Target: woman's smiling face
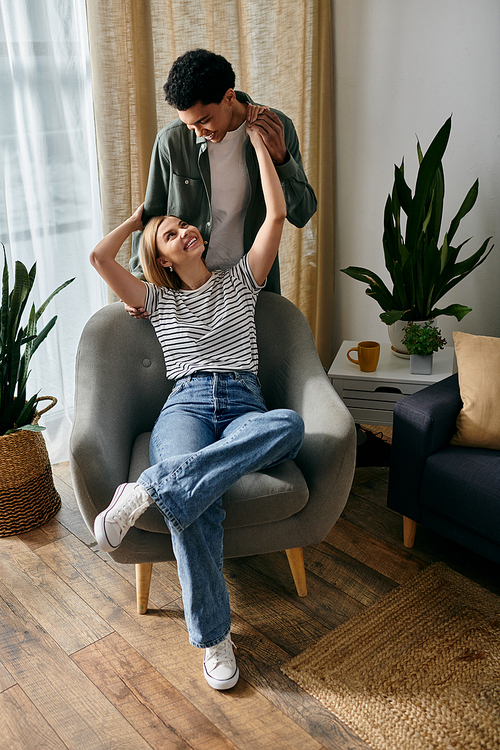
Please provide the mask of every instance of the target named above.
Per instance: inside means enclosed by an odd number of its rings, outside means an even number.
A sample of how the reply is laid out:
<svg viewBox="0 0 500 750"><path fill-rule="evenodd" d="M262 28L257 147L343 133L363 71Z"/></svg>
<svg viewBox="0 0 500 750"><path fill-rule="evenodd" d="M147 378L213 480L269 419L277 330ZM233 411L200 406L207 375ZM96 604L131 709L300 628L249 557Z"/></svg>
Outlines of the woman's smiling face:
<svg viewBox="0 0 500 750"><path fill-rule="evenodd" d="M166 216L158 227L156 239L156 246L158 255L157 262L163 266L170 266L174 267L183 264L194 256L201 257L204 250L204 245L202 237L197 227L190 225L176 217L170 216Z"/></svg>

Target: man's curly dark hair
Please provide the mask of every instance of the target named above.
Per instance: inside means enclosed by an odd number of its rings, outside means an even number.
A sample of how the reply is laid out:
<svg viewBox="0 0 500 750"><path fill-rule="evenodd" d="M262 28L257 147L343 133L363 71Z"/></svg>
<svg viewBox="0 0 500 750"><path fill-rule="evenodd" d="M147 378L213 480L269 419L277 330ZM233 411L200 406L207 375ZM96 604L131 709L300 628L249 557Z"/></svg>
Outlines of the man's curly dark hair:
<svg viewBox="0 0 500 750"><path fill-rule="evenodd" d="M190 108L200 101L204 105L212 103L220 104L227 90L235 87L235 75L231 65L224 57L203 49L195 49L187 52L176 59L169 73L167 81L163 87L165 94L166 101L177 110L184 111Z"/></svg>

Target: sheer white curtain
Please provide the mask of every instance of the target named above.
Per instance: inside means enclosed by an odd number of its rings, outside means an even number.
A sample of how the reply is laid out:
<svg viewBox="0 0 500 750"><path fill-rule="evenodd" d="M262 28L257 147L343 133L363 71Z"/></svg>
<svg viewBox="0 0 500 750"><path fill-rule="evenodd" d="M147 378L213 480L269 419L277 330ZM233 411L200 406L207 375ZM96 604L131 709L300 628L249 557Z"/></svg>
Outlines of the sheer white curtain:
<svg viewBox="0 0 500 750"><path fill-rule="evenodd" d="M97 173L85 6L85 0L0 0L0 239L6 246L12 283L15 260L20 260L29 268L36 261L37 277L34 301L39 304L66 279L75 277L75 281L51 301L39 327L57 313L59 321L33 358L28 392L55 396L59 403L40 420L47 429L44 433L52 463L67 460L73 409L75 354L81 331L88 318L106 302L106 289L88 262L89 252L102 235Z"/></svg>

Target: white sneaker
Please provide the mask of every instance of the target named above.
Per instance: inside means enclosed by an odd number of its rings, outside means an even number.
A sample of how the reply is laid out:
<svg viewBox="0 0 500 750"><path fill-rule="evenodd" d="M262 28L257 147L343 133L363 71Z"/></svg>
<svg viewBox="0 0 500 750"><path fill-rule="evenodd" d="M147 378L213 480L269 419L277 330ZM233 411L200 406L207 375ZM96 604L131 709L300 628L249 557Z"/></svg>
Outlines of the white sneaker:
<svg viewBox="0 0 500 750"><path fill-rule="evenodd" d="M239 670L237 666L233 651L233 644L229 634L222 642L212 647L205 649L204 664L204 676L209 685L217 690L222 690L229 689L235 686L239 678Z"/></svg>
<svg viewBox="0 0 500 750"><path fill-rule="evenodd" d="M146 491L141 485L134 483L125 483L118 487L109 506L96 517L94 524L94 535L101 549L106 552L114 551L120 544L127 532L134 524L138 517L144 513L153 501Z"/></svg>

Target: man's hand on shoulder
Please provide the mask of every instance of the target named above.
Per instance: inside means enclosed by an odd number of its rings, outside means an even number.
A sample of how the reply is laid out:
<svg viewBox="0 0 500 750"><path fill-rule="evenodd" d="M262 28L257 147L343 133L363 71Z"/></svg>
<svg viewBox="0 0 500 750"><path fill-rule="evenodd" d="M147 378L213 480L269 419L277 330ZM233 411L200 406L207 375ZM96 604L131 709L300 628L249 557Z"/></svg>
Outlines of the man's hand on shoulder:
<svg viewBox="0 0 500 750"><path fill-rule="evenodd" d="M139 319L148 319L148 315L147 311L143 308L135 308L131 307L124 302L124 307L126 312L128 312L130 316Z"/></svg>
<svg viewBox="0 0 500 750"><path fill-rule="evenodd" d="M268 150L275 165L280 166L287 162L289 157L284 138L284 126L278 116L267 107L252 105L248 104L247 120L260 134Z"/></svg>

